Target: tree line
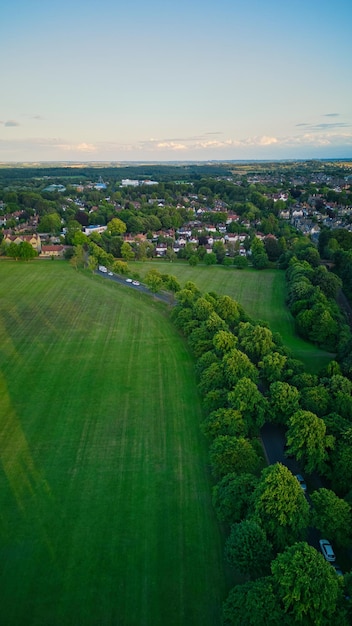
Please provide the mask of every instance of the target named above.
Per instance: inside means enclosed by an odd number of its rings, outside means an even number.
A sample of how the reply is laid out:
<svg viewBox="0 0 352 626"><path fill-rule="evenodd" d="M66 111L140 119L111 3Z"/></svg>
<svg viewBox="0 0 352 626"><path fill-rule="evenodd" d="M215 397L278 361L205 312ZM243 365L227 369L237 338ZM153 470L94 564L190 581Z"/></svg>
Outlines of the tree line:
<svg viewBox="0 0 352 626"><path fill-rule="evenodd" d="M196 358L196 368L205 414L201 427L209 442L210 465L216 483L213 490L213 503L219 520L225 524L229 532L225 547L225 559L243 575L246 582L233 588L223 606L223 621L224 625L331 624L332 619L348 625L352 617L351 605L346 598L352 592L352 573L346 574L341 581L332 567L307 541L308 527L314 526L340 549L351 545L352 461L352 382L341 373L340 365L334 360L320 376L306 373L301 363L293 359L277 334L272 333L266 325L252 321L239 304L227 296L219 296L214 293L202 294L193 283L188 282L176 295L177 304L172 313L173 322L185 336ZM294 454L307 474L317 470L330 486L318 489L310 496L314 506L310 509L299 483L286 466L279 463L266 467L259 439L260 428L269 420L285 427L288 452Z"/></svg>

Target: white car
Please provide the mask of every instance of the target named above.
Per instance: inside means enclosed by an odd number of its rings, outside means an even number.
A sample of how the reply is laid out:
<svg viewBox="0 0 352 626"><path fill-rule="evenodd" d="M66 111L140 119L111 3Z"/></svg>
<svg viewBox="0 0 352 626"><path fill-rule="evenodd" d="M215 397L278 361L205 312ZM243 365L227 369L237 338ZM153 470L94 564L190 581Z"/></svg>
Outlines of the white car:
<svg viewBox="0 0 352 626"><path fill-rule="evenodd" d="M109 271L108 274L109 276L113 276L113 272Z"/></svg>
<svg viewBox="0 0 352 626"><path fill-rule="evenodd" d="M131 278L127 278L126 281L128 283L132 283L132 279Z"/></svg>
<svg viewBox="0 0 352 626"><path fill-rule="evenodd" d="M321 539L319 542L322 553L326 560L330 562L334 562L336 559L336 557L332 547L329 541L325 539Z"/></svg>
<svg viewBox="0 0 352 626"><path fill-rule="evenodd" d="M133 282L132 280L132 284L136 286L139 286L140 284L138 281L134 280Z"/></svg>

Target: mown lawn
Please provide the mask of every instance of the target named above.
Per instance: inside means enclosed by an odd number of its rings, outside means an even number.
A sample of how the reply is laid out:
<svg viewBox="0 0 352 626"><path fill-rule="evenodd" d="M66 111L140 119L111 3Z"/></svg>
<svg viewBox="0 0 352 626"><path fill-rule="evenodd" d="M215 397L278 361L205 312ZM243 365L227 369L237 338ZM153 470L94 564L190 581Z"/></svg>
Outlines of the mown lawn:
<svg viewBox="0 0 352 626"><path fill-rule="evenodd" d="M221 532L212 511L207 449L199 428L201 412L192 359L161 306L145 296L99 277L75 272L67 263L51 262L0 262L0 443L1 461L0 484L1 571L0 578L0 623L5 626L78 626L154 626L219 625L221 604L227 592L224 570Z"/></svg>
<svg viewBox="0 0 352 626"><path fill-rule="evenodd" d="M333 355L303 340L295 334L294 320L285 304L285 276L283 271L275 270L258 271L251 269L241 270L231 267L214 266L208 267L202 264L192 268L187 262L167 262L159 260L144 262L130 262L129 265L132 271L137 271L143 278L150 268L154 268L161 272L174 275L179 281L182 287L189 280L195 283L203 293L213 291L220 294L227 294L241 304L249 315L254 319L268 322L272 330L280 333L286 346L291 350L294 357L303 361L307 369L312 372L317 372L328 364Z"/></svg>

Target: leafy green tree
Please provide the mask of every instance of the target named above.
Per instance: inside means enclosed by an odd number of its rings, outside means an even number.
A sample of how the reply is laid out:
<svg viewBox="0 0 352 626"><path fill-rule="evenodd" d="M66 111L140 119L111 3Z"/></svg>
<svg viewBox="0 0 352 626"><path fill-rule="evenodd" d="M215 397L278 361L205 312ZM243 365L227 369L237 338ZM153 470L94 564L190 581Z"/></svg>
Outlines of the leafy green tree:
<svg viewBox="0 0 352 626"><path fill-rule="evenodd" d="M204 435L210 439L214 439L220 435L239 436L247 436L247 427L242 415L239 411L234 410L230 408L221 408L210 413L202 423L201 428Z"/></svg>
<svg viewBox="0 0 352 626"><path fill-rule="evenodd" d="M227 352L231 350L236 347L237 341L237 337L229 331L221 330L214 335L213 341L214 347L217 353L222 356Z"/></svg>
<svg viewBox="0 0 352 626"><path fill-rule="evenodd" d="M268 403L259 390L253 381L243 376L236 384L233 390L228 395L228 401L230 406L241 413L247 425L249 433L253 436L258 435L260 428L264 425L268 408Z"/></svg>
<svg viewBox="0 0 352 626"><path fill-rule="evenodd" d="M77 270L79 268L83 268L85 264L85 255L83 247L84 246L78 245L74 247L74 254L71 258L70 260L70 264Z"/></svg>
<svg viewBox="0 0 352 626"><path fill-rule="evenodd" d="M98 266L98 262L96 258L95 257L90 255L88 259L88 269L93 273L94 273Z"/></svg>
<svg viewBox="0 0 352 626"><path fill-rule="evenodd" d="M352 481L352 428L343 433L341 437L337 439L336 446L331 456L332 474L332 483L334 488L340 493L347 493L351 487Z"/></svg>
<svg viewBox="0 0 352 626"><path fill-rule="evenodd" d="M228 523L235 523L244 520L251 511L253 507L253 494L258 482L258 478L252 474L248 473L236 474L238 473L229 473L223 477L219 483L213 487L213 505L219 520Z"/></svg>
<svg viewBox="0 0 352 626"><path fill-rule="evenodd" d="M284 373L285 367L287 363L287 356L281 354L277 352L272 352L265 355L262 359L258 364L260 372L261 379L270 384L271 383L282 380Z"/></svg>
<svg viewBox="0 0 352 626"><path fill-rule="evenodd" d="M61 220L60 216L56 213L49 213L42 216L38 225L38 232L43 233L47 233L56 234L60 232L61 228Z"/></svg>
<svg viewBox="0 0 352 626"><path fill-rule="evenodd" d="M233 265L238 269L244 269L248 267L248 261L247 257L240 255L238 255L234 257L233 261Z"/></svg>
<svg viewBox="0 0 352 626"><path fill-rule="evenodd" d="M148 287L153 293L157 293L163 289L164 285L163 279L161 274L158 270L154 269L150 269L145 276L145 282Z"/></svg>
<svg viewBox="0 0 352 626"><path fill-rule="evenodd" d="M286 466L278 463L263 469L261 479L254 493L255 501L255 511L261 525L266 532L268 539L272 542L276 549L283 549L286 545L303 538L307 529L309 518L309 506L297 480Z"/></svg>
<svg viewBox="0 0 352 626"><path fill-rule="evenodd" d="M337 394L340 393L351 395L352 393L352 382L347 378L339 373L337 374L333 374L330 378L328 382L328 387L330 394L331 392L336 399ZM337 366L336 362L334 362Z"/></svg>
<svg viewBox="0 0 352 626"><path fill-rule="evenodd" d="M215 265L217 260L216 256L214 252L211 252L204 255L204 263L209 266L211 265Z"/></svg>
<svg viewBox="0 0 352 626"><path fill-rule="evenodd" d="M74 237L77 232L81 233L82 232L82 228L80 223L76 220L70 220L67 225L66 236L65 234L66 242L67 244L72 245L74 244Z"/></svg>
<svg viewBox="0 0 352 626"><path fill-rule="evenodd" d="M199 388L203 395L207 394L209 391L224 387L226 386L226 382L224 378L224 374L222 364L219 362L213 362L203 371L200 377ZM193 331L192 335L199 330L200 329L196 329L196 331ZM192 345L193 350L194 349L195 345Z"/></svg>
<svg viewBox="0 0 352 626"><path fill-rule="evenodd" d="M239 345L240 349L247 354L252 361L256 363L266 355L273 350L274 346L271 330L263 326L250 324L249 322L240 322L238 331Z"/></svg>
<svg viewBox="0 0 352 626"><path fill-rule="evenodd" d="M200 376L204 370L208 368L212 363L216 363L220 361L220 360L214 350L210 350L200 355L202 356L197 359L196 367L196 371L198 376Z"/></svg>
<svg viewBox="0 0 352 626"><path fill-rule="evenodd" d="M292 623L291 619L286 616L278 601L272 577L267 577L237 585L231 590L223 606L223 626L288 626Z"/></svg>
<svg viewBox="0 0 352 626"><path fill-rule="evenodd" d="M165 258L170 262L174 261L176 258L176 254L173 248L172 247L168 247L165 254Z"/></svg>
<svg viewBox="0 0 352 626"><path fill-rule="evenodd" d="M167 290L172 292L175 293L179 292L181 289L180 283L174 275L165 275L161 278L163 278L164 285L166 289Z"/></svg>
<svg viewBox="0 0 352 626"><path fill-rule="evenodd" d="M6 244L4 249L5 251L6 256L16 259L16 260L20 258L19 246L16 243L12 242L10 244Z"/></svg>
<svg viewBox="0 0 352 626"><path fill-rule="evenodd" d="M34 258L38 256L37 252L28 241L23 241L18 245L18 249L19 257L23 260L27 260L27 261Z"/></svg>
<svg viewBox="0 0 352 626"><path fill-rule="evenodd" d="M114 235L120 235L126 232L127 228L126 223L121 220L121 219L117 218L113 218L112 220L108 222L107 227L107 231Z"/></svg>
<svg viewBox="0 0 352 626"><path fill-rule="evenodd" d="M251 247L252 257L252 262L255 269L264 269L269 266L269 261L268 256L265 249L264 243L258 238L254 236Z"/></svg>
<svg viewBox="0 0 352 626"><path fill-rule="evenodd" d="M274 587L286 613L293 616L294 623L310 626L329 626L333 623L340 595L340 591L338 578L330 564L326 562L323 556L305 542L300 542L286 548L284 552L278 555L271 565Z"/></svg>
<svg viewBox="0 0 352 626"><path fill-rule="evenodd" d="M299 408L300 393L296 387L285 382L277 381L270 385L268 398L270 407L270 421L283 424L287 424L289 419Z"/></svg>
<svg viewBox="0 0 352 626"><path fill-rule="evenodd" d="M214 311L214 308L211 302L204 297L199 297L194 305L193 310L193 312L195 317L200 320L203 321L209 318L210 314Z"/></svg>
<svg viewBox="0 0 352 626"><path fill-rule="evenodd" d="M210 314L204 323L209 332L211 332L213 338L216 333L221 330L228 330L228 327L225 321L214 311L210 313Z"/></svg>
<svg viewBox="0 0 352 626"><path fill-rule="evenodd" d="M226 248L223 242L219 240L220 241L215 241L213 245L213 252L216 256L216 259L218 264L222 264L226 254Z"/></svg>
<svg viewBox="0 0 352 626"><path fill-rule="evenodd" d="M325 266L321 265L316 268L312 277L312 282L314 286L319 286L327 298L335 300L337 296L338 292L342 286L342 281L335 273L329 272Z"/></svg>
<svg viewBox="0 0 352 626"><path fill-rule="evenodd" d="M210 412L214 411L225 406L226 406L226 400L228 389L219 388L208 392L204 397L203 402L204 407L205 411Z"/></svg>
<svg viewBox="0 0 352 626"><path fill-rule="evenodd" d="M221 477L231 472L244 473L256 472L259 462L258 456L249 440L243 437L233 437L226 435L221 435L215 439L210 449L210 460L214 476Z"/></svg>
<svg viewBox="0 0 352 626"><path fill-rule="evenodd" d="M196 319L192 322L198 324L198 326L192 329L189 335L188 341L191 348L194 354L197 359L204 353L212 349L213 345L212 342L212 338L214 333L206 326L206 322L199 323ZM204 382L204 389L203 387L202 393L206 393L207 391L206 377L205 375L200 384L200 388L202 388ZM226 385L226 380L222 374L221 379ZM214 386L211 382L213 375L208 379L214 389ZM220 362L219 364L219 373L220 371Z"/></svg>
<svg viewBox="0 0 352 626"><path fill-rule="evenodd" d="M244 377L248 378L254 382L256 382L258 378L257 368L253 365L247 355L236 348L225 354L223 358L224 369L225 377L230 385L235 385L240 379Z"/></svg>
<svg viewBox="0 0 352 626"><path fill-rule="evenodd" d="M88 238L84 233L80 231L76 231L73 236L72 238L72 242L74 246L80 245L85 246L88 242Z"/></svg>
<svg viewBox="0 0 352 626"><path fill-rule="evenodd" d="M274 262L278 260L281 255L283 251L281 246L278 240L274 237L266 237L264 241L265 253L266 251L269 261Z"/></svg>
<svg viewBox="0 0 352 626"><path fill-rule="evenodd" d="M112 266L113 273L125 275L128 273L128 266L126 262L119 260L115 260Z"/></svg>
<svg viewBox="0 0 352 626"><path fill-rule="evenodd" d="M309 473L316 469L321 472L326 472L326 462L328 459L328 450L334 448L334 437L326 434L326 426L323 420L309 411L299 410L291 416L288 423L287 439L288 451L304 464L305 469Z"/></svg>
<svg viewBox="0 0 352 626"><path fill-rule="evenodd" d="M312 511L312 525L318 529L322 534L341 547L350 545L351 541L352 520L351 509L350 505L344 500L340 498L331 490L325 488L321 488L312 493L311 498L313 506Z"/></svg>
<svg viewBox="0 0 352 626"><path fill-rule="evenodd" d="M219 297L216 302L215 307L218 314L229 326L232 329L237 326L243 315L243 311L240 305L234 300L228 296L224 295Z"/></svg>
<svg viewBox="0 0 352 626"><path fill-rule="evenodd" d="M327 389L321 385L313 387L309 387L301 390L301 398L300 402L303 409L314 413L320 417L328 413L329 406L330 402L330 397L329 393Z"/></svg>
<svg viewBox="0 0 352 626"><path fill-rule="evenodd" d="M135 255L135 254L131 246L128 242L124 242L121 246L121 255L123 259L127 262L134 259Z"/></svg>
<svg viewBox="0 0 352 626"><path fill-rule="evenodd" d="M268 540L264 531L252 518L248 520L244 520L236 524L232 525L231 531L225 545L225 556L228 562L241 572L249 575L253 580L270 573L270 565L272 558L272 547Z"/></svg>

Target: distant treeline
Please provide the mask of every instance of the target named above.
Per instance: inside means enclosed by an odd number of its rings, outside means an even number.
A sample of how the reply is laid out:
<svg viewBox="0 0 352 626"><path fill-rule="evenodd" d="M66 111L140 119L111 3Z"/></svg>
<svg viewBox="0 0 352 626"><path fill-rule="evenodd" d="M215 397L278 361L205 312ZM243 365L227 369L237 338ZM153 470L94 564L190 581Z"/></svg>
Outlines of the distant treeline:
<svg viewBox="0 0 352 626"><path fill-rule="evenodd" d="M100 176L105 180L111 182L119 181L125 178L140 180L149 179L163 182L180 180L185 181L197 180L203 177L230 176L231 172L228 166L220 164L208 165L184 164L182 165L141 165L118 167L50 167L30 168L10 167L0 168L0 183L7 184L14 182L26 181L35 178L42 178L47 177L51 179L60 179L60 181L74 182L81 181L96 181Z"/></svg>

